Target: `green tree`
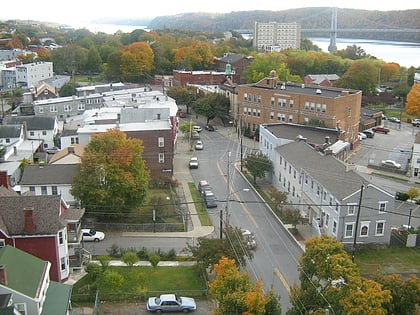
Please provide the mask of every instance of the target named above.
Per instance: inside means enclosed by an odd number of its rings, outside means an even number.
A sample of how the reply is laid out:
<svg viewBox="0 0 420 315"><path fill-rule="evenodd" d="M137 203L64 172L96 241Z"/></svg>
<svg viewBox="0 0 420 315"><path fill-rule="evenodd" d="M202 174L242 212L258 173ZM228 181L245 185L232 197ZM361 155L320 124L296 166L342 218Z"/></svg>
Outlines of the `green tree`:
<svg viewBox="0 0 420 315"><path fill-rule="evenodd" d="M115 293L120 292L123 288L124 280L123 276L116 271L111 269L107 269L106 271L102 273L97 282L98 284L98 290L101 292L110 292Z"/></svg>
<svg viewBox="0 0 420 315"><path fill-rule="evenodd" d="M343 58L347 58L349 59L356 60L364 58L367 56L366 52L361 47L356 45L351 45L353 46L347 46L346 49L339 50L335 52L335 55L337 55Z"/></svg>
<svg viewBox="0 0 420 315"><path fill-rule="evenodd" d="M82 206L89 212L106 212L118 215L129 212L143 202L145 197L150 177L149 171L147 170L145 162L142 158L143 147L141 139L128 139L125 133L115 129L111 129L106 132L94 135L85 149L78 172L74 178L73 184L71 190L72 194L80 201Z"/></svg>
<svg viewBox="0 0 420 315"><path fill-rule="evenodd" d="M102 61L99 53L97 48L94 46L90 48L88 52L87 59L85 67L85 70L91 73L98 72L102 71L101 70Z"/></svg>
<svg viewBox="0 0 420 315"><path fill-rule="evenodd" d="M353 89L358 90L362 90L364 94L369 94L376 93L376 90L378 74L377 69L371 61L354 61L346 73L339 79L335 82L334 86L342 88Z"/></svg>
<svg viewBox="0 0 420 315"><path fill-rule="evenodd" d="M246 240L243 236L241 230L236 227L228 226L224 228L224 233L225 237L221 239L213 238L199 238L196 245L192 246L189 243L187 247L196 261L203 269L212 268L223 256L234 260L237 265L242 267L246 266L246 261L253 258L253 250L246 246Z"/></svg>
<svg viewBox="0 0 420 315"><path fill-rule="evenodd" d="M407 96L406 108L406 112L409 114L414 115L420 115L420 84L418 83L413 85L410 91Z"/></svg>
<svg viewBox="0 0 420 315"><path fill-rule="evenodd" d="M192 107L195 112L199 114L207 117L206 125L208 125L210 121L217 117L221 118L223 122L226 121L226 116L228 115L230 106L230 102L228 98L222 94L218 93L209 93L202 97L201 97L194 102Z"/></svg>
<svg viewBox="0 0 420 315"><path fill-rule="evenodd" d="M138 257L136 253L132 251L128 251L124 253L122 257L122 261L128 265L126 266L132 267L135 263L139 261Z"/></svg>
<svg viewBox="0 0 420 315"><path fill-rule="evenodd" d="M253 153L248 155L244 160L244 165L253 177L253 181L255 185L256 184L257 178L263 178L267 172L271 171L273 167L271 161L268 156L259 152L257 153Z"/></svg>
<svg viewBox="0 0 420 315"><path fill-rule="evenodd" d="M409 200L413 201L415 199L420 195L420 192L418 188L416 187L410 187L407 192L408 197L409 195Z"/></svg>
<svg viewBox="0 0 420 315"><path fill-rule="evenodd" d="M158 264L161 259L161 257L160 256L156 254L153 254L149 256L149 261L153 267L153 268L157 268Z"/></svg>
<svg viewBox="0 0 420 315"><path fill-rule="evenodd" d="M190 113L190 109L195 101L197 100L197 93L195 88L191 86L183 87L182 87L176 86L178 87L173 87L169 89L168 88L167 95L175 100L178 105L185 105L187 108L187 113Z"/></svg>
<svg viewBox="0 0 420 315"><path fill-rule="evenodd" d="M64 97L69 96L76 95L76 91L77 92L75 84L73 82L70 82L66 83L60 88L59 93L60 97Z"/></svg>

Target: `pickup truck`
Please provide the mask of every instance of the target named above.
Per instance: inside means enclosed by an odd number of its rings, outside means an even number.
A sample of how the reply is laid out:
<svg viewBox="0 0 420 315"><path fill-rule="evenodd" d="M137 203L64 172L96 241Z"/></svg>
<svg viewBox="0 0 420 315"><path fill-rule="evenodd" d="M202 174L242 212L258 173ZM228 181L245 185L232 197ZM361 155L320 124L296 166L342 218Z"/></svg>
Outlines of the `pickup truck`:
<svg viewBox="0 0 420 315"><path fill-rule="evenodd" d="M387 134L391 131L389 129L381 126L375 126L377 127L373 127L372 130L376 133L382 133Z"/></svg>

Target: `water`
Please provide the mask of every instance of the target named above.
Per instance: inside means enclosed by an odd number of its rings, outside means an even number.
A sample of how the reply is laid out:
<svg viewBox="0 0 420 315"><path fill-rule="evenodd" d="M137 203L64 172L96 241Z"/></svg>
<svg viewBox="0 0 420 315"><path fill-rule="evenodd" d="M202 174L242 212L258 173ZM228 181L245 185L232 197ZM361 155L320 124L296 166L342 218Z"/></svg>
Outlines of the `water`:
<svg viewBox="0 0 420 315"><path fill-rule="evenodd" d="M416 68L420 67L420 43L399 42L378 40L354 39L337 38L337 49L340 50L345 49L349 46L355 45L362 48L366 54L373 56L386 62L393 62L397 63L401 66L408 68L412 66ZM328 52L328 47L330 42L329 38L309 38L312 42L324 51Z"/></svg>

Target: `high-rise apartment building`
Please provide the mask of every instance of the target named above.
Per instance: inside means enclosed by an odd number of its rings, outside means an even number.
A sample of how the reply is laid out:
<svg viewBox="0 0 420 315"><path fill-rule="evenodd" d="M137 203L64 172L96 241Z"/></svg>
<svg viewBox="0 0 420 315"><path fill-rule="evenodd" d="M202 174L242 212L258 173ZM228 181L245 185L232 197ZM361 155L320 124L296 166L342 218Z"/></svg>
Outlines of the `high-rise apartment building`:
<svg viewBox="0 0 420 315"><path fill-rule="evenodd" d="M297 23L283 23L271 22L265 23L259 22L255 22L254 31L253 43L253 47L259 51L267 51L265 52L277 51L285 49L300 49L301 33L301 25Z"/></svg>

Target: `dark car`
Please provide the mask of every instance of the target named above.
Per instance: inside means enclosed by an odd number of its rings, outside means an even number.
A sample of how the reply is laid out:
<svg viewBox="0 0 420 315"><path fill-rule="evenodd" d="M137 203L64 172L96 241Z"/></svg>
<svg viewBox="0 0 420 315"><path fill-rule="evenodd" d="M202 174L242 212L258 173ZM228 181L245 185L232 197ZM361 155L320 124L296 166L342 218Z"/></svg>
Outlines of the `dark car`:
<svg viewBox="0 0 420 315"><path fill-rule="evenodd" d="M215 131L215 130L214 126L209 124L210 125L206 125L205 129L208 131Z"/></svg>
<svg viewBox="0 0 420 315"><path fill-rule="evenodd" d="M373 127L372 130L377 133L381 133L388 134L390 131L390 129L380 126L375 126L377 127Z"/></svg>
<svg viewBox="0 0 420 315"><path fill-rule="evenodd" d="M211 191L205 191L203 195L202 194L204 202L207 208L216 208L217 206L217 200L215 194Z"/></svg>

